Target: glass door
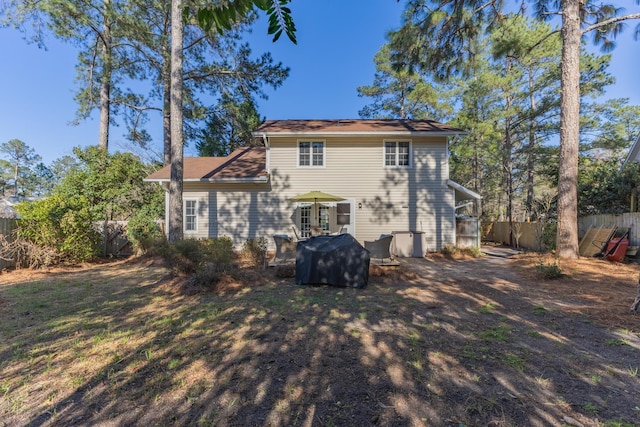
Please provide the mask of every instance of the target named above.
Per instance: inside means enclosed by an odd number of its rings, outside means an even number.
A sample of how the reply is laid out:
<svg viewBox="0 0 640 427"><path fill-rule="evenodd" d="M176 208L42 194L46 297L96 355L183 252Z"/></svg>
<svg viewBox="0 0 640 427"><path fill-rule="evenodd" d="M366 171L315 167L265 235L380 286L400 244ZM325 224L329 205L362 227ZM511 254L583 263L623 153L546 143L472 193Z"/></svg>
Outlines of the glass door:
<svg viewBox="0 0 640 427"><path fill-rule="evenodd" d="M330 209L329 206L318 205L319 213L319 225L323 231L330 231L330 227L329 216Z"/></svg>
<svg viewBox="0 0 640 427"><path fill-rule="evenodd" d="M355 236L355 228L354 201L348 200L349 201L338 202L336 205L336 223L339 228L339 233L347 233L351 234Z"/></svg>
<svg viewBox="0 0 640 427"><path fill-rule="evenodd" d="M311 222L312 206L299 206L299 217L300 223L299 227L301 232L302 237L310 237L311 233Z"/></svg>

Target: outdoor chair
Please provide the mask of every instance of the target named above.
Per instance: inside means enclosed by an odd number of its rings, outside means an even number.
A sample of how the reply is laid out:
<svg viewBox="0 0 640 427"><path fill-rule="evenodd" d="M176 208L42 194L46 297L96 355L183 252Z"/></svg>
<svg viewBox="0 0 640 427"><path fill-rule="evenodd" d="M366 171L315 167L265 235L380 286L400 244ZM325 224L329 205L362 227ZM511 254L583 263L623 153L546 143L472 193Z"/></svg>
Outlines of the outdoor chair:
<svg viewBox="0 0 640 427"><path fill-rule="evenodd" d="M323 235L325 234L325 230L321 229L323 228L319 226L312 226L311 229L311 236L316 236Z"/></svg>
<svg viewBox="0 0 640 427"><path fill-rule="evenodd" d="M274 260L282 260L282 261L296 258L296 242L291 239L288 235L277 234L272 236L277 247L276 248Z"/></svg>
<svg viewBox="0 0 640 427"><path fill-rule="evenodd" d="M297 241L304 240L305 240L305 238L301 236L301 232L299 233L297 228L294 224L292 227L295 237Z"/></svg>
<svg viewBox="0 0 640 427"><path fill-rule="evenodd" d="M335 236L343 234L347 234L347 229L345 226L341 226L339 230L338 231L329 233L329 235Z"/></svg>
<svg viewBox="0 0 640 427"><path fill-rule="evenodd" d="M382 264L384 264L384 260L388 258L391 262L391 257L390 248L392 240L394 236L392 235L382 235L380 238L374 241L365 241L364 247L370 252L370 257L376 259L380 259Z"/></svg>

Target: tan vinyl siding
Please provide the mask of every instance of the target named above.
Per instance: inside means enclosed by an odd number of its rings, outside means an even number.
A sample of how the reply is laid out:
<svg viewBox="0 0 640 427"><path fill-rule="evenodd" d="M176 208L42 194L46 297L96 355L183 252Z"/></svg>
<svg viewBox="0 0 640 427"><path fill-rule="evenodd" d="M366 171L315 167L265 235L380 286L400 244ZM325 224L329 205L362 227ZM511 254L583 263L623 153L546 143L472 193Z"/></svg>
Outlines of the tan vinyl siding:
<svg viewBox="0 0 640 427"><path fill-rule="evenodd" d="M198 211L198 233L185 233L185 237L194 238L222 237L227 236L232 238L236 247L241 247L247 239L259 237L269 237L275 233L287 231L276 228L282 221L281 207L277 197L271 192L269 184L218 184L213 185L204 183L185 183L184 198L189 199L197 198L199 202ZM216 188L213 190L207 191L207 188Z"/></svg>
<svg viewBox="0 0 640 427"><path fill-rule="evenodd" d="M266 184L185 183L184 199L198 198L198 233L186 236L199 238L227 236L232 238L238 248L249 238L266 237L273 248L272 235L278 233L292 234L292 226L296 221L296 204L287 199L314 189L343 197L354 202L355 236L360 242L377 239L381 234L410 230L423 231L423 245L431 251L440 249L444 244L453 243L455 228L453 191L447 186L448 172L446 138L442 137L362 137L336 137L304 139L270 137L270 181ZM389 168L384 166L384 140L411 140L412 162L410 168ZM298 167L298 140L325 140L325 163L323 167ZM331 228L337 230L335 215L331 215Z"/></svg>
<svg viewBox="0 0 640 427"><path fill-rule="evenodd" d="M375 239L381 234L396 231L414 230L425 231L425 243L429 250L439 249L443 244L452 243L454 228L453 194L446 184L448 176L446 138L388 138L378 137L325 138L325 164L323 168L297 167L297 138L270 138L271 178L274 191L287 198L311 190L319 190L355 200L356 238L361 241ZM384 168L384 140L410 140L413 153L411 166L407 168Z"/></svg>

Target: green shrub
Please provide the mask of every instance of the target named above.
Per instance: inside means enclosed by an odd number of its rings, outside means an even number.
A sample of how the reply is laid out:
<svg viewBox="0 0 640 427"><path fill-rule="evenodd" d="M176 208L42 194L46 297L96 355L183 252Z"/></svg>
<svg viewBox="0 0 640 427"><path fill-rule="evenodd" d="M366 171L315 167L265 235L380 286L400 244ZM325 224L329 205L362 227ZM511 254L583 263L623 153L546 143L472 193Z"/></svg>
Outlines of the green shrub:
<svg viewBox="0 0 640 427"><path fill-rule="evenodd" d="M166 257L171 267L180 273L191 274L195 273L198 267L204 260L204 256L200 241L192 239L184 239L171 243L168 248Z"/></svg>
<svg viewBox="0 0 640 427"><path fill-rule="evenodd" d="M557 222L551 222L547 223L543 231L542 240L543 249L548 251L552 251L556 249L557 231Z"/></svg>
<svg viewBox="0 0 640 427"><path fill-rule="evenodd" d="M165 239L163 234L155 218L159 217L160 213L156 211L153 207L148 205L142 207L135 212L130 219L127 225L127 236L137 250L142 253L146 253L164 243Z"/></svg>
<svg viewBox="0 0 640 427"><path fill-rule="evenodd" d="M198 272L205 267L211 269L209 264L213 264L218 272L227 270L231 268L234 255L232 239L226 237L199 240L193 239L185 239L168 244L163 250L163 255L171 267L180 273L193 274Z"/></svg>
<svg viewBox="0 0 640 427"><path fill-rule="evenodd" d="M559 278L563 276L563 274L558 264L556 263L548 265L541 263L536 266L536 270L540 276L544 279L550 280Z"/></svg>
<svg viewBox="0 0 640 427"><path fill-rule="evenodd" d="M201 240L206 256L206 258L212 262L223 265L228 265L232 263L235 257L235 254L233 248L233 242L230 237L225 236L221 237Z"/></svg>
<svg viewBox="0 0 640 427"><path fill-rule="evenodd" d="M448 244L448 245L443 246L440 251L441 254L447 256L453 256L459 253L460 253L460 249L453 245Z"/></svg>
<svg viewBox="0 0 640 427"><path fill-rule="evenodd" d="M214 263L212 262L206 262L197 269L190 279L189 285L196 287L200 287L210 289L214 287L219 282L221 275L227 271L228 265Z"/></svg>
<svg viewBox="0 0 640 427"><path fill-rule="evenodd" d="M452 245L446 245L441 248L440 253L445 256L452 257L458 255L469 255L475 258L480 257L482 253L479 247L462 248Z"/></svg>
<svg viewBox="0 0 640 427"><path fill-rule="evenodd" d="M243 246L243 255L251 261L254 266L263 266L265 259L267 247L268 242L266 238L261 237L247 240Z"/></svg>
<svg viewBox="0 0 640 427"><path fill-rule="evenodd" d="M102 227L95 224L107 220L120 220L132 217L136 213L156 219L163 208L164 195L160 187L142 181L149 172L147 167L135 156L129 153L109 153L96 147L89 147L85 149L75 148L73 153L77 159L76 164L54 188L51 196L31 203L22 203L17 209L22 220L19 232L19 236L39 247L50 248L60 254L61 260L73 262L86 261L98 255L102 247ZM138 233L140 246L144 245L143 240L152 233L148 225L136 224L134 218L134 227ZM149 206L145 212L140 212L145 206Z"/></svg>
<svg viewBox="0 0 640 427"><path fill-rule="evenodd" d="M465 248L463 251L468 254L475 258L477 258L482 256L482 252L480 248L478 247L472 247L468 248Z"/></svg>
<svg viewBox="0 0 640 427"><path fill-rule="evenodd" d="M101 244L101 236L98 230L94 227L89 200L83 196L68 198L57 193L47 198L28 203L22 203L16 207L21 219L18 230L18 235L31 243L44 247L50 248L60 254L61 258L66 261L77 262L87 261L97 255Z"/></svg>

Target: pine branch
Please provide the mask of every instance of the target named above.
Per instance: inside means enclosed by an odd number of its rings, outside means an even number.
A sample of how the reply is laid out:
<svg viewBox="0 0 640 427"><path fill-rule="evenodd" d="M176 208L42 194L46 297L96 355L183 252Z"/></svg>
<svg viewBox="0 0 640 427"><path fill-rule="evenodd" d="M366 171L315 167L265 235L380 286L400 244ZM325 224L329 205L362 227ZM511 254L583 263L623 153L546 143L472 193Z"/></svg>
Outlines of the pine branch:
<svg viewBox="0 0 640 427"><path fill-rule="evenodd" d="M640 19L640 13L634 13L636 14L631 14L612 18L596 23L585 28L580 33L584 35L584 34L594 30L614 24L625 20Z"/></svg>

